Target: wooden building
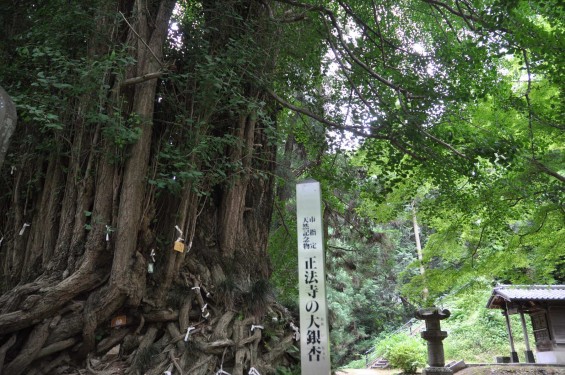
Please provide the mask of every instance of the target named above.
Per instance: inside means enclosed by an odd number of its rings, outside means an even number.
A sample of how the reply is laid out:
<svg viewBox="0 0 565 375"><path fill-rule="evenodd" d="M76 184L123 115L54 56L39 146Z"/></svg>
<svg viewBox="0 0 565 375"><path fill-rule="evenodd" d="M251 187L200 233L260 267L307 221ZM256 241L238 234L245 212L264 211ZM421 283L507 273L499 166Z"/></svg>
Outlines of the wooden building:
<svg viewBox="0 0 565 375"><path fill-rule="evenodd" d="M487 308L501 309L506 319L511 351L511 362L518 362L518 356L515 350L513 335L508 316L514 314L520 314L521 324L526 346L525 360L528 362L565 364L565 285L502 285L494 288L492 294L487 303ZM525 314L529 315L531 319L536 352L535 359L529 342L525 319Z"/></svg>

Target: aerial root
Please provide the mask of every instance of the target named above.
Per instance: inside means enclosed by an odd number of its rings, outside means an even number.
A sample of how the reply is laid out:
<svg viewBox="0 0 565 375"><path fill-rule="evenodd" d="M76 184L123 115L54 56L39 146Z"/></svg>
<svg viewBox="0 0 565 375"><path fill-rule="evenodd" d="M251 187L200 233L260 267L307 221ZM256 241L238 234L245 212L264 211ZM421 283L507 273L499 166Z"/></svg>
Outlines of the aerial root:
<svg viewBox="0 0 565 375"><path fill-rule="evenodd" d="M21 375L23 372L32 361L36 359L39 352L49 335L51 319L47 319L35 326L24 345L17 356L5 368L5 375Z"/></svg>
<svg viewBox="0 0 565 375"><path fill-rule="evenodd" d="M10 338L5 344L0 347L0 375L2 374L2 370L6 353L14 344L16 342L17 336L16 334L13 334Z"/></svg>

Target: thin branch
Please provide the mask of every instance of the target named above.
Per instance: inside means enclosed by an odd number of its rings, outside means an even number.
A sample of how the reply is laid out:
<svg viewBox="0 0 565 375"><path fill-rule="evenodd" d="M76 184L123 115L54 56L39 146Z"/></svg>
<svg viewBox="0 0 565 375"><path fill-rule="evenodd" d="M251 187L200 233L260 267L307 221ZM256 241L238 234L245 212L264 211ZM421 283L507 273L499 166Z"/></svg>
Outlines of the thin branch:
<svg viewBox="0 0 565 375"><path fill-rule="evenodd" d="M537 160L535 159L531 159L531 162L541 171L555 178L560 181L560 182L565 183L565 176L562 175L550 169L546 166Z"/></svg>
<svg viewBox="0 0 565 375"><path fill-rule="evenodd" d="M178 359L174 357L172 349L169 353L169 357L173 363L175 368L176 368L179 373L179 374L183 374L183 373L182 369L177 360Z"/></svg>
<svg viewBox="0 0 565 375"><path fill-rule="evenodd" d="M271 7L270 6L267 1L263 0L261 0L260 3L264 5L267 10L268 15L270 20L277 23L291 23L301 21L306 19L306 17L305 13L295 14L285 13L285 15L290 15L293 17L279 19L275 18L274 14Z"/></svg>
<svg viewBox="0 0 565 375"><path fill-rule="evenodd" d="M464 21L469 27L471 30L475 31L476 29L474 25L470 23L468 18L464 16L462 16L462 17ZM459 1L456 0L456 4L457 8L461 14L465 14L464 13L460 6Z"/></svg>
<svg viewBox="0 0 565 375"><path fill-rule="evenodd" d="M433 8L436 9L443 19L451 29L456 39L460 44L462 43L458 36L455 28L439 6L433 3L428 5ZM436 17L433 18L437 21ZM444 33L445 35L445 30Z"/></svg>
<svg viewBox="0 0 565 375"><path fill-rule="evenodd" d="M145 41L137 32L129 22L121 11L119 13L132 31L145 46L150 52L155 59L159 64L162 67L166 66L165 65L156 55L150 47Z"/></svg>
<svg viewBox="0 0 565 375"><path fill-rule="evenodd" d="M528 125L530 136L530 145L532 157L535 161L534 133L533 130L533 118L530 97L529 95L531 91L531 73L529 60L527 52L524 48L522 51L527 72L528 79L527 82L527 87L525 95L526 100L528 109Z"/></svg>
<svg viewBox="0 0 565 375"><path fill-rule="evenodd" d="M365 105L372 113L374 116L374 111L372 110L372 106L363 95L360 91L357 86L352 80L350 76L347 72L347 70L343 62L339 57L340 54L337 49L334 42L330 40L330 47L335 56L338 63L340 67L344 73L344 75L352 88L360 99ZM377 93L375 96L380 100L380 95Z"/></svg>
<svg viewBox="0 0 565 375"><path fill-rule="evenodd" d="M307 109L300 107L294 105L290 103L276 94L276 93L269 89L266 89L270 96L278 102L278 103L291 110L300 113L309 117L331 128L349 131L357 135L365 137L369 136L369 135L353 127L349 127L336 123L325 118Z"/></svg>
<svg viewBox="0 0 565 375"><path fill-rule="evenodd" d="M435 142L439 144L448 149L456 155L463 158L470 160L469 157L459 151L449 144L442 140L434 136L426 131L422 128L418 129L426 136L433 140Z"/></svg>
<svg viewBox="0 0 565 375"><path fill-rule="evenodd" d="M291 233L285 221L284 216L281 211L279 206L277 205L279 204L276 204L274 205L280 218L284 228L285 228L286 234L290 236Z"/></svg>
<svg viewBox="0 0 565 375"><path fill-rule="evenodd" d="M359 252L359 250L357 249L349 249L337 246L329 245L327 245L328 249L333 249L345 251L352 252Z"/></svg>
<svg viewBox="0 0 565 375"><path fill-rule="evenodd" d="M149 80L156 79L162 76L165 73L162 71L157 71L159 72L154 72L145 74L141 76L130 78L125 80L120 83L120 89L126 87L126 86L135 85Z"/></svg>
<svg viewBox="0 0 565 375"><path fill-rule="evenodd" d="M480 19L470 14L467 14L453 8L447 4L444 3L440 1L434 0L421 0L426 3L439 6L445 9L451 13L462 18L467 21L467 20L471 20L478 23L482 23Z"/></svg>
<svg viewBox="0 0 565 375"><path fill-rule="evenodd" d="M338 22L334 12L322 6L317 6L306 4L293 0L277 0L277 1L306 9L310 11L315 11L327 17L337 33L337 38L339 43L346 53L356 65L360 67L368 73L373 78L396 91L399 91L411 98L423 98L423 96L417 96L413 95L406 89L396 84L377 73L355 55L347 45L341 27Z"/></svg>
<svg viewBox="0 0 565 375"><path fill-rule="evenodd" d="M371 126L364 127L350 126L346 126L338 124L312 112L307 109L296 106L290 103L279 96L270 89L266 89L269 94L280 104L289 109L307 116L331 128L349 132L363 138L369 138L385 140L389 141L395 147L416 160L423 162L427 160L427 158L422 157L410 150L398 140L391 136L380 135L376 133L367 133L367 131L374 130L381 130Z"/></svg>

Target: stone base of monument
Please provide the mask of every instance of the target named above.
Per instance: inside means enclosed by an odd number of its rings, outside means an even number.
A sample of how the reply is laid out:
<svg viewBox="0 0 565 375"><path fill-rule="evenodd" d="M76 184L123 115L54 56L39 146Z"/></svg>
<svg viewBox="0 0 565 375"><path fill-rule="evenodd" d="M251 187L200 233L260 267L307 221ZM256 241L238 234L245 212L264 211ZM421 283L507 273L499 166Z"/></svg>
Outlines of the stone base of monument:
<svg viewBox="0 0 565 375"><path fill-rule="evenodd" d="M455 373L468 367L464 360L461 360L457 361L452 361L444 366L452 370L453 373Z"/></svg>
<svg viewBox="0 0 565 375"><path fill-rule="evenodd" d="M422 371L422 375L452 375L453 371L449 368L445 367L427 367Z"/></svg>

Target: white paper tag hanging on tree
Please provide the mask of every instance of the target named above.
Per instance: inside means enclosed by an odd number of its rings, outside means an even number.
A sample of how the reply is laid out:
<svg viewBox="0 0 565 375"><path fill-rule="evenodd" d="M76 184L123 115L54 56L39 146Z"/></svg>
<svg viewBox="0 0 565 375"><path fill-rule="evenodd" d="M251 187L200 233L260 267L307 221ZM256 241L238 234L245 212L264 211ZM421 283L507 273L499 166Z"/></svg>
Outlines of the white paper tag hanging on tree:
<svg viewBox="0 0 565 375"><path fill-rule="evenodd" d="M19 232L19 236L22 236L24 233L27 227L28 227L32 225L28 223L24 223L20 231Z"/></svg>
<svg viewBox="0 0 565 375"><path fill-rule="evenodd" d="M111 226L109 225L105 225L106 229L106 241L109 242L110 240L110 234L113 230Z"/></svg>

